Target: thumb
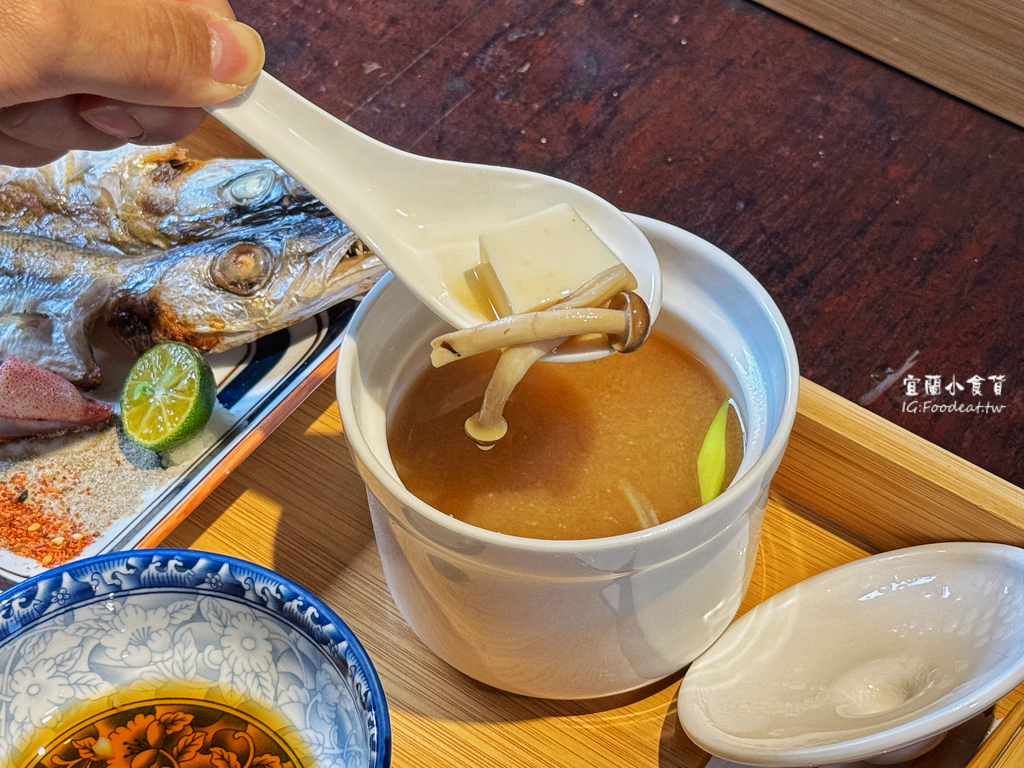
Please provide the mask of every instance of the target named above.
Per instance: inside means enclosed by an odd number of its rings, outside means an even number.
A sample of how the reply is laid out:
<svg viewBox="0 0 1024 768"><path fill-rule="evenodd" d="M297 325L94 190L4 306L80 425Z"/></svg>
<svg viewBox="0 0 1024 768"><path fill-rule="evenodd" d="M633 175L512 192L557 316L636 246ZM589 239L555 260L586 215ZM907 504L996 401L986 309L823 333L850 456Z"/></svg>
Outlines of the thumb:
<svg viewBox="0 0 1024 768"><path fill-rule="evenodd" d="M265 57L261 39L254 29L199 4L177 0L44 0L5 0L0 6L0 107L85 92L133 103L181 107L207 106L233 97L258 75Z"/></svg>

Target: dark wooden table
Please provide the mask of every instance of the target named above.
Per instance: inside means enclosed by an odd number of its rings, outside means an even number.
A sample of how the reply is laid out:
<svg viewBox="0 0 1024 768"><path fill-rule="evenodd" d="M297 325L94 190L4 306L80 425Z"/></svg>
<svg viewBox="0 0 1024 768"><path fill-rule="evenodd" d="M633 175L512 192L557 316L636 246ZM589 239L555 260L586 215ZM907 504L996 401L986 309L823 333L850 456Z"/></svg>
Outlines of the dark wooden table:
<svg viewBox="0 0 1024 768"><path fill-rule="evenodd" d="M235 0L236 14L261 32L268 48L267 70L332 113L387 143L424 155L532 169L573 181L606 197L622 209L652 216L693 231L732 254L764 283L787 317L797 342L804 376L1018 485L1024 485L1024 364L1021 353L1024 318L1024 130L746 0L503 0L364 0L360 2ZM925 383L937 383L939 395L927 395Z"/></svg>

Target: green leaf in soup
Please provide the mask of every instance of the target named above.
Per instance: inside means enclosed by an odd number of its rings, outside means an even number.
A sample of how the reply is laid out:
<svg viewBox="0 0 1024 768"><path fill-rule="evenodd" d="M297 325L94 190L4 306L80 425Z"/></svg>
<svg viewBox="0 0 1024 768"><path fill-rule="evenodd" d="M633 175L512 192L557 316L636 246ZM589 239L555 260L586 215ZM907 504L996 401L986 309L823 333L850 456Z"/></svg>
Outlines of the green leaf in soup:
<svg viewBox="0 0 1024 768"><path fill-rule="evenodd" d="M718 410L712 420L701 446L697 460L697 472L702 505L709 502L721 493L726 471L726 428L730 402L726 400Z"/></svg>

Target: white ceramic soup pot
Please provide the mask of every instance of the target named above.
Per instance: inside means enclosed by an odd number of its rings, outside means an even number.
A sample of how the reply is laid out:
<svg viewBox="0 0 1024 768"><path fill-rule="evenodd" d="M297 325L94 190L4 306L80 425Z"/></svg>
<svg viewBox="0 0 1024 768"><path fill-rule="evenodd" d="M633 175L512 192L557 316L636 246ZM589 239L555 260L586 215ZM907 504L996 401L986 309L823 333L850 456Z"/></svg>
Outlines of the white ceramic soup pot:
<svg viewBox="0 0 1024 768"><path fill-rule="evenodd" d="M795 416L798 391L798 366L794 344L782 316L764 288L729 255L692 234L653 219L633 217L655 248L663 267L664 303L656 327L682 342L714 368L732 390L745 427L745 454L735 479L718 498L676 519L638 532L599 539L559 541L514 537L468 525L425 504L402 485L391 460L387 442L387 419L410 382L429 365L429 341L448 328L390 274L374 287L353 316L340 349L336 383L342 421L357 468L367 486L370 511L387 583L400 612L421 640L441 659L480 682L521 695L561 699L600 697L635 689L679 671L715 641L735 616L751 577L771 478L780 463Z"/></svg>

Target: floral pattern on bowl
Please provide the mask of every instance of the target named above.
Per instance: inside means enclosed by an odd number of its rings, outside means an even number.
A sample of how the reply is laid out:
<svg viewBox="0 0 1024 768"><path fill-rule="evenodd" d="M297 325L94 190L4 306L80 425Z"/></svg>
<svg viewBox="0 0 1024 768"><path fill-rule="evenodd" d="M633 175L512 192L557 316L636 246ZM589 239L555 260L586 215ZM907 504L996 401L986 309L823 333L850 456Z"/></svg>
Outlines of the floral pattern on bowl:
<svg viewBox="0 0 1024 768"><path fill-rule="evenodd" d="M288 748L295 750L304 768L384 768L390 761L390 729L384 696L372 664L350 629L328 607L293 583L261 567L223 556L182 550L153 550L102 555L42 574L4 593L0 601L0 754L10 755L62 739L70 745L56 766L73 757L92 768L159 765L288 766ZM264 745L275 741L274 732L286 742L278 752L258 750L243 737L217 736L218 716L257 720L253 733L265 732ZM169 745L173 762L158 762L156 742ZM129 719L109 717L112 703L133 714ZM14 766L51 764L29 762L28 753L13 762ZM150 737L120 738L133 730Z"/></svg>

